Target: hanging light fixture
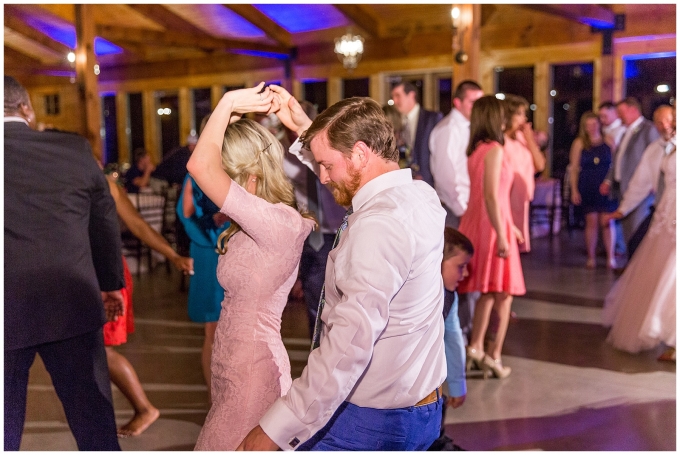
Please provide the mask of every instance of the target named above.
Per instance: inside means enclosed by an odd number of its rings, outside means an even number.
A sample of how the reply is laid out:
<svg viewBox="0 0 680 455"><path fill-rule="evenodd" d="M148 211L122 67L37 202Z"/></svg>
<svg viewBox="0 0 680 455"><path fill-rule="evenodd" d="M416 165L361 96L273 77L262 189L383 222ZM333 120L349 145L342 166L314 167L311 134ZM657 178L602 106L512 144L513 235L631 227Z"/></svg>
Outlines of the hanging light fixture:
<svg viewBox="0 0 680 455"><path fill-rule="evenodd" d="M356 68L359 61L360 61L364 48L364 39L358 35L353 35L350 31L341 37L335 39L335 53L338 54L338 58L342 61L344 67L349 70Z"/></svg>

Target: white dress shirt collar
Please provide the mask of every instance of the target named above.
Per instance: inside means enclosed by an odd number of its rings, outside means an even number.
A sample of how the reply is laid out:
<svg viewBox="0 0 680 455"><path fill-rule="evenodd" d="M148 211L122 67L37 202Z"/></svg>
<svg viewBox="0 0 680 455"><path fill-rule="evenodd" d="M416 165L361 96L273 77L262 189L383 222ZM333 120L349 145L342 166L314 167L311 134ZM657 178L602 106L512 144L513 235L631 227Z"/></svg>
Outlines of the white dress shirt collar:
<svg viewBox="0 0 680 455"><path fill-rule="evenodd" d="M604 133L607 134L611 133L614 130L622 125L621 119L620 118L616 118L613 122L608 125L602 127Z"/></svg>
<svg viewBox="0 0 680 455"><path fill-rule="evenodd" d="M469 127L470 123L470 120L465 117L460 111L454 108L452 110L452 120L457 123L459 123L468 127Z"/></svg>
<svg viewBox="0 0 680 455"><path fill-rule="evenodd" d="M631 134L644 120L644 117L641 115L632 123L628 126L626 130L626 133L627 135L630 130Z"/></svg>
<svg viewBox="0 0 680 455"><path fill-rule="evenodd" d="M361 188L358 191L352 199L352 207L354 212L360 210L362 206L377 194L387 189L394 187L412 183L412 173L410 169L401 169L388 172L373 179L368 182Z"/></svg>
<svg viewBox="0 0 680 455"><path fill-rule="evenodd" d="M4 121L5 123L12 122L22 122L26 124L28 126L30 126L27 120L22 117L16 116L6 116L4 117Z"/></svg>

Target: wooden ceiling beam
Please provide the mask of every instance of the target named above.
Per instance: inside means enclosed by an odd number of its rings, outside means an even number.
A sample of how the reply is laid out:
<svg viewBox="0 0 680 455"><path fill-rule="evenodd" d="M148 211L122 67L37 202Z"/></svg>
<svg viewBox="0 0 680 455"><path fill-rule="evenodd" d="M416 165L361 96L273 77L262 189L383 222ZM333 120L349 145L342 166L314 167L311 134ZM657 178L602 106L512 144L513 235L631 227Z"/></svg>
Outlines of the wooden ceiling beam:
<svg viewBox="0 0 680 455"><path fill-rule="evenodd" d="M372 10L367 6L358 4L333 4L333 6L352 22L366 32L371 38L381 38L385 35L382 30L382 25L378 18L376 18Z"/></svg>
<svg viewBox="0 0 680 455"><path fill-rule="evenodd" d="M153 21L164 27L167 31L193 34L199 36L212 37L208 33L161 5L159 4L128 4L127 6Z"/></svg>
<svg viewBox="0 0 680 455"><path fill-rule="evenodd" d="M518 5L526 8L554 15L599 28L614 28L615 24L615 15L613 11L605 7L593 4L525 4L523 5Z"/></svg>
<svg viewBox="0 0 680 455"><path fill-rule="evenodd" d="M293 42L291 34L285 29L279 25L266 15L250 4L223 4L228 8L265 32L267 36L286 48L293 48Z"/></svg>
<svg viewBox="0 0 680 455"><path fill-rule="evenodd" d="M33 41L62 55L65 57L72 49L55 40L32 27L25 20L26 15L19 9L11 5L5 5L5 11L4 22L5 26Z"/></svg>
<svg viewBox="0 0 680 455"><path fill-rule="evenodd" d="M270 45L266 44L235 40L216 38L209 35L206 37L187 33L165 32L161 32L145 29L134 28L103 25L97 25L97 34L103 38L115 43L116 41L144 44L151 44L167 46L184 47L194 47L205 50L215 50L220 49L228 51L233 50L248 50L283 54L287 54L289 50L281 46Z"/></svg>
<svg viewBox="0 0 680 455"><path fill-rule="evenodd" d="M8 46L4 46L4 56L5 60L4 65L5 72L19 71L23 73L38 74L43 74L52 71L71 71L74 75L76 70L67 63L59 64L45 64L37 58L28 55Z"/></svg>

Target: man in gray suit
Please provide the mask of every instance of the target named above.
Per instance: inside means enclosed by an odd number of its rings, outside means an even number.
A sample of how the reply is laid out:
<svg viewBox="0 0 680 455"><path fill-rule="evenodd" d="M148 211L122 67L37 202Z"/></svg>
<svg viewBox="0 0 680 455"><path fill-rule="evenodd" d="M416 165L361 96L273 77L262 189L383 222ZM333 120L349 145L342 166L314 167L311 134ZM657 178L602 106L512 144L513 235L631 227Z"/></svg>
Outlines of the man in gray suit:
<svg viewBox="0 0 680 455"><path fill-rule="evenodd" d="M628 188L629 184L647 146L659 138L659 133L652 122L642 116L639 102L634 97L629 97L617 103L617 111L626 129L615 155L614 162L600 188L601 195L611 195L620 200ZM626 242L628 242L642 221L648 216L654 197L650 195L622 220L623 235Z"/></svg>

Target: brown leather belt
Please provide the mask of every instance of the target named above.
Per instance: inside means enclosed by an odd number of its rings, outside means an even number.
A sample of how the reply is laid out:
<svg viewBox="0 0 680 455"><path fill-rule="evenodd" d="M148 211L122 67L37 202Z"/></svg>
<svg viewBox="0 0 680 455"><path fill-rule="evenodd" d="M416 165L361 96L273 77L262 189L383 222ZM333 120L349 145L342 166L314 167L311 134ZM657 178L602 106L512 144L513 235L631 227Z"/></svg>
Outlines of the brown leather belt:
<svg viewBox="0 0 680 455"><path fill-rule="evenodd" d="M438 388L433 391L428 395L417 403L414 405L417 407L426 405L437 402L440 396L441 398L443 390L443 388L441 384Z"/></svg>

